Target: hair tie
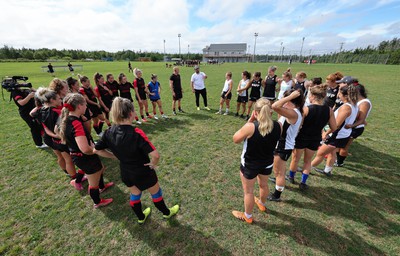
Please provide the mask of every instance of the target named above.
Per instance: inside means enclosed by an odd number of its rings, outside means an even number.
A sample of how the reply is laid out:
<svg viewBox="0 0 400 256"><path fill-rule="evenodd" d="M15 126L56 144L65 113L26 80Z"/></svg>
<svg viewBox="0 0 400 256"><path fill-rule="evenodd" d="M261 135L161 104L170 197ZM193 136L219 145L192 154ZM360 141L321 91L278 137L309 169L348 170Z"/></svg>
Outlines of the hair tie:
<svg viewBox="0 0 400 256"><path fill-rule="evenodd" d="M74 108L71 104L65 103L64 102L63 107L64 107L68 109L70 111L74 111Z"/></svg>

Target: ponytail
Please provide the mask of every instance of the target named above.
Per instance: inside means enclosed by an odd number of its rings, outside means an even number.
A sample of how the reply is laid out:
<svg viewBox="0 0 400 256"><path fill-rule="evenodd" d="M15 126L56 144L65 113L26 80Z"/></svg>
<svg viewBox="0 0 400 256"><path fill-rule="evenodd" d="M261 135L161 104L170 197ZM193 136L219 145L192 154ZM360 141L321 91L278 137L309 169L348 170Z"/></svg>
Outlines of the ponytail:
<svg viewBox="0 0 400 256"><path fill-rule="evenodd" d="M343 96L345 96L350 104L355 105L357 104L358 100L358 91L355 85L353 84L348 84L350 85L346 85L340 88L340 92L341 92Z"/></svg>
<svg viewBox="0 0 400 256"><path fill-rule="evenodd" d="M94 81L97 86L99 83L99 79L104 76L98 72L97 71L94 75Z"/></svg>
<svg viewBox="0 0 400 256"><path fill-rule="evenodd" d="M53 90L48 89L50 88L39 87L35 93L35 97L43 104L45 103L49 103L51 99L54 99L54 101L57 97L57 93Z"/></svg>
<svg viewBox="0 0 400 256"><path fill-rule="evenodd" d="M72 111L76 110L77 106L85 104L86 102L84 98L81 94L77 93L70 93L69 95L68 93L64 99L64 103L61 115L61 120L59 128L59 134L63 143L66 143L66 134L67 118L69 115L70 111Z"/></svg>
<svg viewBox="0 0 400 256"><path fill-rule="evenodd" d="M257 100L254 106L254 111L258 112L257 120L259 123L258 129L260 133L263 137L270 133L274 127L272 117L271 119L271 114L272 112L270 106L270 102L268 99L264 98L259 98L261 99Z"/></svg>

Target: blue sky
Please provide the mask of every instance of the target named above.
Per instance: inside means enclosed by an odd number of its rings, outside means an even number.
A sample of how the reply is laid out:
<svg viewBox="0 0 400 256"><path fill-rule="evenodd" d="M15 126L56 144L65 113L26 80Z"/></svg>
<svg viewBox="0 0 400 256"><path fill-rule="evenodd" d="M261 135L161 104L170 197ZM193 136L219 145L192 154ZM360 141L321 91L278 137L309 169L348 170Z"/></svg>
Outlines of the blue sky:
<svg viewBox="0 0 400 256"><path fill-rule="evenodd" d="M321 53L338 51L342 42L344 50L349 50L370 45L376 45L383 40L389 40L395 37L400 37L400 1L388 0L364 1L360 0L348 1L340 0L330 1L282 0L278 1L264 0L249 0L245 1L229 0L154 0L150 1L124 0L86 0L82 1L72 0L22 0L16 1L0 0L2 12L0 16L0 33L7 36L0 37L0 43L15 47L73 49L118 51L124 49L131 49L137 51L163 51L165 39L166 52L179 52L178 34L180 33L181 52L201 52L202 48L212 43L248 43L251 53L254 49L254 33L258 32L256 54L270 54L279 52L281 43L287 54L299 52L301 46L302 38L305 37L303 52Z"/></svg>

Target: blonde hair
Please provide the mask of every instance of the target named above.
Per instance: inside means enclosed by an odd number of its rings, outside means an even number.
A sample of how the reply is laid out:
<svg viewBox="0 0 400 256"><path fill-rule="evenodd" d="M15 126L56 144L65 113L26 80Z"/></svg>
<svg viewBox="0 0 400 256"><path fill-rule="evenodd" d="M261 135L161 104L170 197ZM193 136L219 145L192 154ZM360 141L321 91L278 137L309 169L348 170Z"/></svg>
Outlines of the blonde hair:
<svg viewBox="0 0 400 256"><path fill-rule="evenodd" d="M69 104L75 110L79 104L80 105L86 104L85 98L80 94L78 93L70 93L65 96L64 100L64 104ZM66 141L66 136L65 134L66 130L67 118L69 115L70 110L67 107L63 107L61 116L61 120L59 130L59 134L63 143L67 142Z"/></svg>
<svg viewBox="0 0 400 256"><path fill-rule="evenodd" d="M113 101L110 113L110 116L113 121L114 124L118 125L120 124L129 118L130 112L131 114L134 110L134 106L132 102L128 99L120 97L116 97Z"/></svg>
<svg viewBox="0 0 400 256"><path fill-rule="evenodd" d="M48 89L50 88L39 87L35 93L35 97L43 104L45 103L49 103L51 99L55 100L57 97L57 93L53 90Z"/></svg>
<svg viewBox="0 0 400 256"><path fill-rule="evenodd" d="M316 85L312 87L311 86L309 90L311 94L312 95L313 95L317 101L322 101L326 97L328 85L329 84L326 83L322 84Z"/></svg>
<svg viewBox="0 0 400 256"><path fill-rule="evenodd" d="M254 110L258 113L257 117L257 121L259 122L258 130L262 136L265 136L271 132L274 126L273 121L271 117L271 113L270 101L266 98L259 98L261 99L257 100L254 106Z"/></svg>
<svg viewBox="0 0 400 256"><path fill-rule="evenodd" d="M64 88L66 84L60 79L59 78L55 78L50 82L49 87L49 89L54 91L58 94L60 94L60 93Z"/></svg>

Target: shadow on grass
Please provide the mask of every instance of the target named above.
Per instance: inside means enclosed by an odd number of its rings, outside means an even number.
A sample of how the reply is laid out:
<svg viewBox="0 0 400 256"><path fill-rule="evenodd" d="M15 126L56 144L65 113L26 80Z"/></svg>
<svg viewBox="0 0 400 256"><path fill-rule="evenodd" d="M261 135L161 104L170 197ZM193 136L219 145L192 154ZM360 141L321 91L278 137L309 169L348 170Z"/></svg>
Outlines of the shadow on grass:
<svg viewBox="0 0 400 256"><path fill-rule="evenodd" d="M361 237L356 234L349 232L347 237L341 236L325 227L305 218L288 215L277 211L270 210L270 214L290 224L285 225L279 224L271 224L264 222L256 222L255 224L268 231L289 236L293 238L298 244L316 249L317 250L332 255L382 255L385 253L377 248L366 243ZM303 235L308 233L308 236Z"/></svg>
<svg viewBox="0 0 400 256"><path fill-rule="evenodd" d="M208 111L204 114L199 111L198 112L188 113L187 116L195 120L207 120L211 118L208 114L212 112L212 110L211 110L209 111ZM206 111L205 109L204 111Z"/></svg>
<svg viewBox="0 0 400 256"><path fill-rule="evenodd" d="M142 197L143 210L147 207L151 207L152 211L145 224L141 225L137 224L137 217L133 212L129 204L129 196L128 187L125 191L121 191L118 187L114 187L110 190L109 195L105 195L106 198L110 197L114 198L114 202L109 207L101 208L101 211L113 222L118 222L122 223L131 236L138 241L143 241L149 247L159 255L230 255L231 253L217 244L212 238L208 237L197 231L188 225L182 225L179 221L179 215L184 213L184 207L181 206L180 212L175 216L168 220L163 220L161 211L160 213L152 202L150 192L144 191ZM175 198L165 198L167 206L171 207L174 204ZM135 253L144 254L140 252L140 247ZM136 242L132 240L132 245Z"/></svg>
<svg viewBox="0 0 400 256"><path fill-rule="evenodd" d="M380 201L385 199L379 197L379 195L372 197L362 195L346 190L339 189L334 187L313 187L305 193L302 193L302 195L314 201L309 203L303 202L298 202L294 200L288 200L285 202L297 208L309 209L324 213L330 216L339 216L357 222L368 225L369 232L376 236L396 236L400 230L400 225L390 220L386 219L378 209L381 211L386 203ZM297 189L293 189L293 191L300 191Z"/></svg>
<svg viewBox="0 0 400 256"><path fill-rule="evenodd" d="M155 134L158 132L165 132L171 129L180 129L184 128L191 123L191 121L187 119L178 119L173 116L171 117L166 119L160 118L159 120L151 119L153 120L147 122L140 125L136 125L134 126L142 130L147 134Z"/></svg>

